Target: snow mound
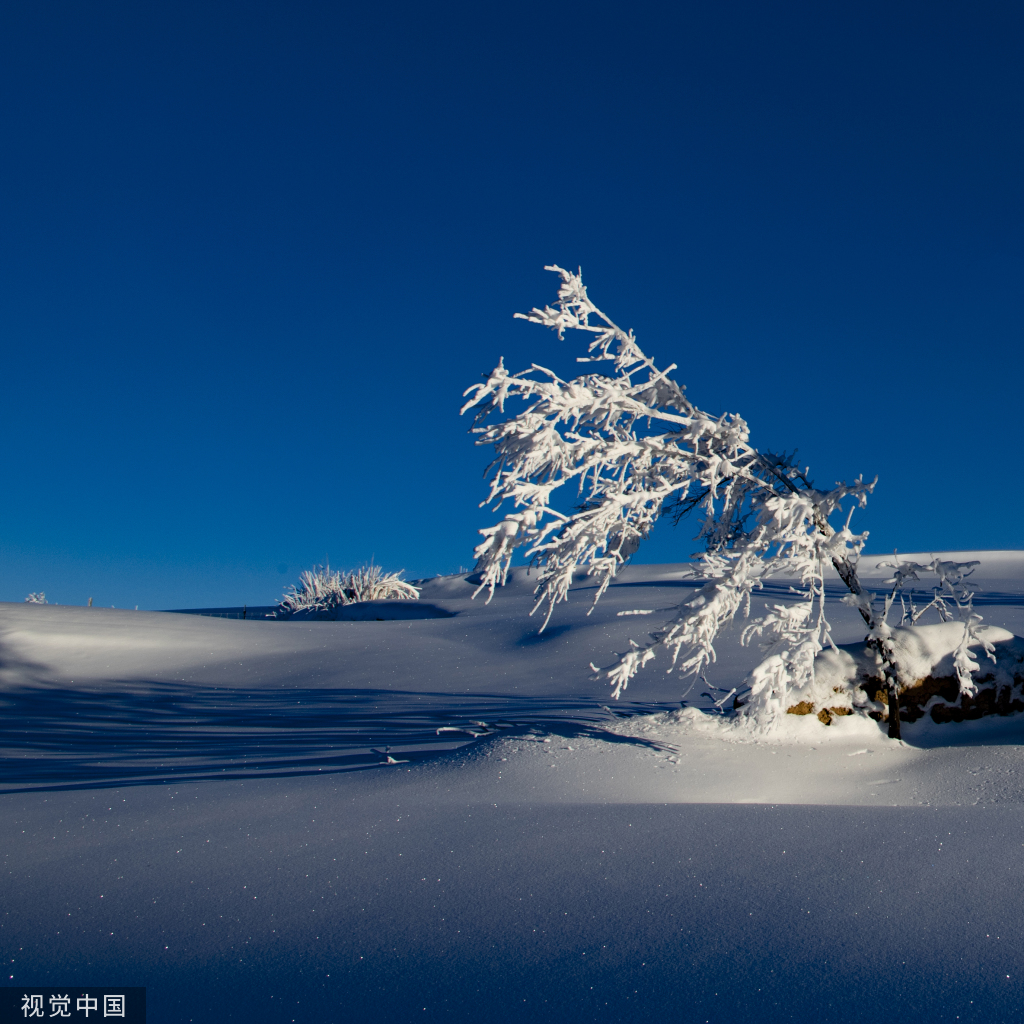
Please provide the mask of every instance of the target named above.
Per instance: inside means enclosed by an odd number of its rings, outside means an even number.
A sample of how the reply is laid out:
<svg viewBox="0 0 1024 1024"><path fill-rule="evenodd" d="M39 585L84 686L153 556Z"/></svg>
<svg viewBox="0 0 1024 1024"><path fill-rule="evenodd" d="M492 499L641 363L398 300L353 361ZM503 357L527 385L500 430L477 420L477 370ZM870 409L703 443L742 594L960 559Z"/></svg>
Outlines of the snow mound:
<svg viewBox="0 0 1024 1024"><path fill-rule="evenodd" d="M971 645L981 665L975 679L979 689L973 696L962 694L954 665L954 653L963 638L963 623L952 622L894 628L891 638L896 657L905 678L913 680L900 695L901 719L912 723L928 713L936 724L1024 710L1024 639L1000 627L979 628L979 639L994 648L989 661L978 643ZM888 712L876 654L861 642L825 650L816 657L813 679L805 686L791 691L786 712L793 716L813 715L825 725L858 711L883 721Z"/></svg>
<svg viewBox="0 0 1024 1024"><path fill-rule="evenodd" d="M836 743L843 745L852 741L878 743L881 739L877 723L864 715L831 716L831 728L826 730L814 716L782 716L768 729L753 727L751 720L742 716L723 714L711 714L696 707L687 707L672 712L640 716L606 725L606 731L619 735L633 737L682 749L695 739L716 740L742 744L792 744L800 746Z"/></svg>

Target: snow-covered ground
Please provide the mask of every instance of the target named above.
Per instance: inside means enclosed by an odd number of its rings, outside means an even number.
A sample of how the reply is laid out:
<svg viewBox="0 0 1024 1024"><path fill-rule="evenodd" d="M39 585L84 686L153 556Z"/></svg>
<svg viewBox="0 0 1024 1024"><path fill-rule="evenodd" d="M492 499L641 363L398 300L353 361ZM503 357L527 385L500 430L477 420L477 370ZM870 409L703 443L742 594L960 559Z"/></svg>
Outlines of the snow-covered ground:
<svg viewBox="0 0 1024 1024"><path fill-rule="evenodd" d="M653 663L613 709L587 663L605 664L660 618L616 616L622 609L667 609L691 586L681 565L627 568L588 618L592 584L583 578L543 635L528 616L531 583L520 570L488 606L460 576L426 582L415 619L397 605L381 604L380 621L280 622L32 605L0 605L0 695L3 717L1 945L7 985L146 984L152 1021L637 1020L730 1021L742 1014L759 1021L1013 1021L1024 1018L1024 776L1021 758L1024 716L940 726L927 719L905 726L903 745L863 718L793 717L783 735L756 741L706 710L757 662L732 629L719 644L710 697ZM975 606L987 622L1024 636L1024 552L957 553L978 560ZM856 612L835 602L829 612L840 644L860 635ZM869 585L887 575L865 556L861 575Z"/></svg>

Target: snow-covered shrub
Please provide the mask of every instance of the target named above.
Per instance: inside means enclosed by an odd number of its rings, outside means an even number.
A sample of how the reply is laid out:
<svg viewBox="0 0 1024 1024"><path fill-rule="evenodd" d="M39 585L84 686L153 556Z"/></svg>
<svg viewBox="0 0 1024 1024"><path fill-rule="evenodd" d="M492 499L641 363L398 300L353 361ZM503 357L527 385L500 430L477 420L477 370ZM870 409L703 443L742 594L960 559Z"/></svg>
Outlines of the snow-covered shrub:
<svg viewBox="0 0 1024 1024"><path fill-rule="evenodd" d="M595 604L662 514L700 513L700 589L676 608L672 617L643 644L635 644L607 669L591 668L608 679L617 698L637 671L664 649L670 656L669 669L700 676L715 659L714 638L739 612L748 617L752 593L770 576L784 573L793 580L798 601L771 608L743 631L744 643L758 637L766 646L766 657L745 683L743 715L767 726L790 706L790 694L813 683L816 655L833 646L825 610L825 568L834 567L868 629L867 643L878 660L879 679L894 703L903 684L886 616L894 596L881 612L858 580L857 563L867 535L849 529L853 508L864 505L875 484L861 479L819 490L792 455L761 452L751 444L747 423L734 413L711 414L697 407L670 375L676 364L660 369L640 348L632 331L623 330L590 301L580 275L552 266L561 279L557 304L515 316L551 328L563 339L567 329L582 331L592 339L578 362L606 364L606 372L588 373L567 381L538 364L513 375L500 362L483 383L468 388L463 413L474 409L477 444L494 446L488 502L513 506L500 523L480 530L484 539L475 550L481 592L504 583L517 550L539 570L534 611L544 608L544 630L556 605L567 598L574 572L582 566L596 579ZM962 622L962 685L969 686L971 667L966 645L977 642L977 616L968 610ZM521 401L520 412L506 416L506 402ZM561 489L575 490L576 508Z"/></svg>
<svg viewBox="0 0 1024 1024"><path fill-rule="evenodd" d="M346 575L344 589L353 602L380 600L415 600L419 598L419 590L411 584L401 579L402 571L385 573L381 567L371 564Z"/></svg>
<svg viewBox="0 0 1024 1024"><path fill-rule="evenodd" d="M318 566L301 573L298 586L291 586L283 596L276 613L276 618L288 618L300 612L329 612L338 607L359 602L377 600L416 600L419 596L418 588L401 579L402 572L386 572L379 566L371 564L350 572L332 571L328 565Z"/></svg>
<svg viewBox="0 0 1024 1024"><path fill-rule="evenodd" d="M30 593L25 599L25 603L36 604L48 604L44 592L39 592L37 593Z"/></svg>
<svg viewBox="0 0 1024 1024"><path fill-rule="evenodd" d="M319 566L301 573L298 585L291 585L285 592L278 606L277 617L283 618L304 610L327 610L337 605L348 603L348 598L344 591L341 572L332 572L329 565Z"/></svg>

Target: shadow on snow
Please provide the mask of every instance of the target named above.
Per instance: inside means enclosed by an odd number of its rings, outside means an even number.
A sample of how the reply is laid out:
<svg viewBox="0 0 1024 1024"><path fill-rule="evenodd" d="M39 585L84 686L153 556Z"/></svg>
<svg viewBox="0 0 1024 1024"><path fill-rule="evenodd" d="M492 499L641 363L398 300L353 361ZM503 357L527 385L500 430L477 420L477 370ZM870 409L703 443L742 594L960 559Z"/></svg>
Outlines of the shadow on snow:
<svg viewBox="0 0 1024 1024"><path fill-rule="evenodd" d="M489 736L544 732L567 737L596 736L608 741L655 747L650 741L606 733L602 725L616 718L675 709L679 704L621 703L613 711L599 701L572 696L517 697L350 689L231 690L142 682L134 693L100 693L69 689L25 688L0 693L0 792L88 788L331 773L382 767L388 755L405 762L421 760Z"/></svg>

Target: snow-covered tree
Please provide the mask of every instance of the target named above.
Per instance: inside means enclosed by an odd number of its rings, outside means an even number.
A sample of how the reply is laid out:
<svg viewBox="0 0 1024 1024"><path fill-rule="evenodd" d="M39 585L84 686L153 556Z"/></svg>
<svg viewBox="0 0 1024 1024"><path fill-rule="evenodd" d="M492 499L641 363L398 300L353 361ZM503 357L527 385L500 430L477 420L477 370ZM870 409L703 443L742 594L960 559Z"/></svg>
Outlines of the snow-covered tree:
<svg viewBox="0 0 1024 1024"><path fill-rule="evenodd" d="M583 568L598 581L595 604L661 515L699 512L699 574L704 583L645 644L633 644L613 665L593 671L606 676L617 698L638 670L665 650L671 671L701 675L715 659L715 636L739 613L749 617L752 593L769 577L785 573L799 593L796 602L771 608L744 630L745 643L756 637L766 644L767 656L749 677L744 714L765 725L787 707L787 693L812 679L815 655L832 642L825 607L825 568L831 564L846 585L878 654L881 678L889 687L890 712L896 711L900 680L885 619L858 580L857 562L867 535L849 529L853 508L864 505L875 484L861 479L819 490L791 455L761 452L751 444L747 423L735 413L711 414L697 407L671 376L676 363L661 369L641 350L632 331L623 330L591 302L580 275L552 266L561 279L557 304L515 316L551 328L563 340L567 329L584 332L590 339L586 355L576 361L603 367L568 381L538 364L513 375L500 362L484 382L467 389L463 413L475 409L477 444L495 447L487 503L512 505L501 523L482 529L475 570L489 602L497 585L504 583L516 552L539 569L534 612L543 611L543 630L557 604L566 599L575 572ZM519 399L524 406L506 415L506 404ZM566 488L574 490L576 507L563 497ZM890 728L899 731L899 715L890 713Z"/></svg>

